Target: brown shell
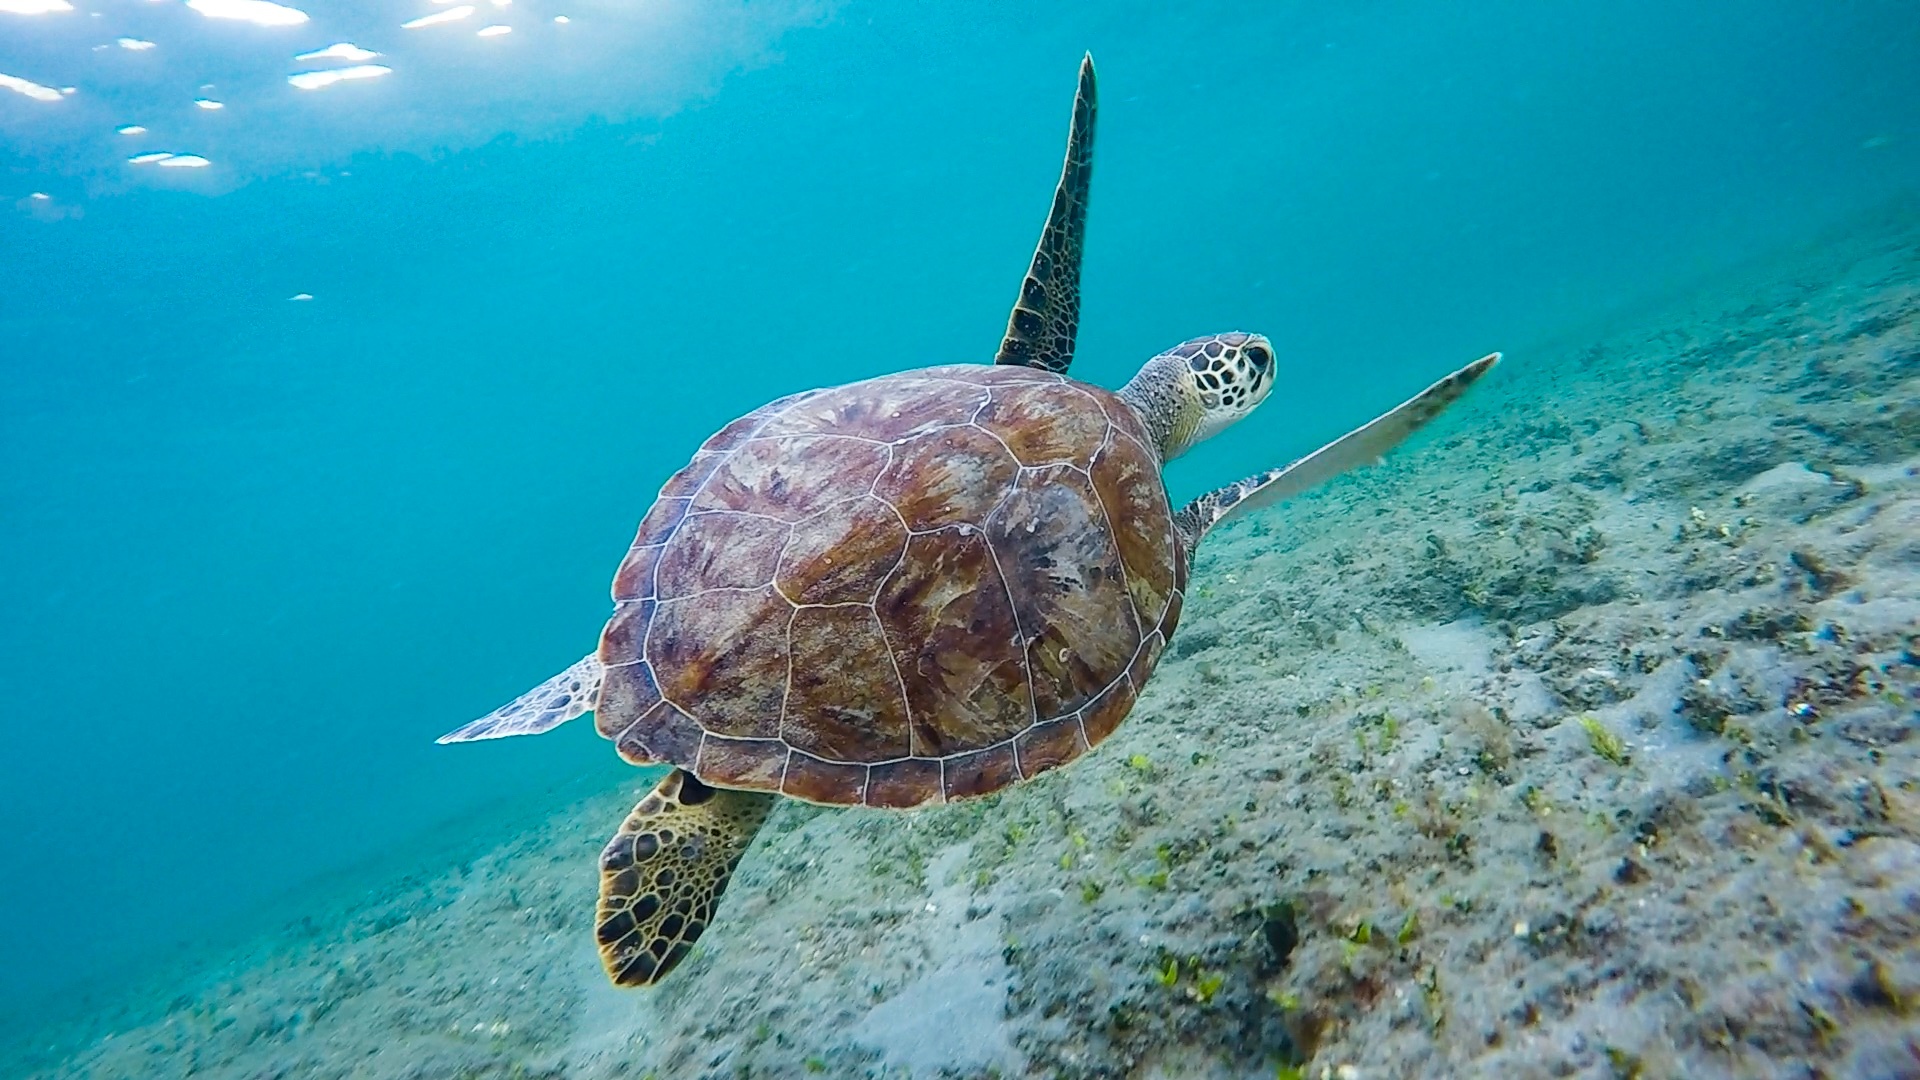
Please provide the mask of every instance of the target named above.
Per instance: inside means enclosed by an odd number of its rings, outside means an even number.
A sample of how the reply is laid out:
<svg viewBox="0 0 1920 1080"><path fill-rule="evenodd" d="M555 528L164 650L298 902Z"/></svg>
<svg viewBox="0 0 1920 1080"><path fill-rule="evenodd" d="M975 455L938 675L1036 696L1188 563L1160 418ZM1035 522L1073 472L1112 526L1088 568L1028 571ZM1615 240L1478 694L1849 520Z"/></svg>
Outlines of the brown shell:
<svg viewBox="0 0 1920 1080"><path fill-rule="evenodd" d="M952 366L899 374L783 399L736 421L711 438L660 491L614 581L615 613L603 632L599 654L606 670L596 723L629 762L676 764L719 786L771 791L822 804L905 807L988 793L1074 759L1110 733L1127 713L1178 619L1186 570L1155 455L1134 413L1109 391L1022 366Z"/></svg>

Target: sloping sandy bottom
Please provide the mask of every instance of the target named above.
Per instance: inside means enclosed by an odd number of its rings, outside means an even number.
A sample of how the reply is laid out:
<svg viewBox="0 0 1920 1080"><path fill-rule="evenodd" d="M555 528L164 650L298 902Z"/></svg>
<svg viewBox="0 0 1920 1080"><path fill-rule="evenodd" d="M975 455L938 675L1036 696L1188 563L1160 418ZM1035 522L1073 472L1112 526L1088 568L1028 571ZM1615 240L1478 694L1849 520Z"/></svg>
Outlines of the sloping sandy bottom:
<svg viewBox="0 0 1920 1080"><path fill-rule="evenodd" d="M1634 328L1519 358L1410 453L1209 541L1179 637L1130 722L1090 758L990 801L906 815L783 807L750 855L697 954L656 992L619 992L604 984L590 939L597 850L652 775L555 815L472 862L395 884L388 899L289 930L178 979L167 997L133 1006L120 1030L44 1063L43 1075L262 1077L654 1077L815 1076L1271 1077L1284 1065L1310 1076L1901 1077L1920 1075L1920 639L1920 236L1882 234L1779 262L1756 278L1643 317Z"/></svg>

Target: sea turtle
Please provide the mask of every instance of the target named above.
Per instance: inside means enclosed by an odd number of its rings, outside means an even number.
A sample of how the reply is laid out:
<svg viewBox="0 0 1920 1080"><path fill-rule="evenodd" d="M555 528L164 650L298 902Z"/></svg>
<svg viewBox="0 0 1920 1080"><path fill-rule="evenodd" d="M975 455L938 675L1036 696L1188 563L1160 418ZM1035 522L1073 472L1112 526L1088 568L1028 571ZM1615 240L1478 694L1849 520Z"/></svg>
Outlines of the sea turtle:
<svg viewBox="0 0 1920 1080"><path fill-rule="evenodd" d="M627 762L672 766L603 849L596 927L602 959L616 984L654 984L677 965L709 925L730 875L778 799L903 809L985 795L1073 760L1109 735L1129 711L1176 626L1195 548L1213 525L1376 459L1453 402L1495 362L1497 353L1459 370L1392 411L1314 453L1172 509L1160 467L1247 414L1269 394L1277 373L1270 340L1241 331L1193 339L1154 357L1117 393L1070 379L1095 112L1092 58L1082 62L1062 177L994 366L936 366L784 397L725 426L664 484L613 580L614 611L594 652L524 696L439 740L453 742L544 732L588 710Z"/></svg>

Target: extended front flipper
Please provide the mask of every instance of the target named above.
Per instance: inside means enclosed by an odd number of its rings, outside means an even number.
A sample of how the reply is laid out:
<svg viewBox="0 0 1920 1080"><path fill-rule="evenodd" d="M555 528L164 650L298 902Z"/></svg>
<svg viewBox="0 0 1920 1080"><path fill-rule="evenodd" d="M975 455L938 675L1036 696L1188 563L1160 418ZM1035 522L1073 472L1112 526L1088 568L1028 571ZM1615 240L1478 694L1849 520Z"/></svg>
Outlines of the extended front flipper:
<svg viewBox="0 0 1920 1080"><path fill-rule="evenodd" d="M602 683L603 669L596 653L590 654L567 669L509 703L468 724L437 739L439 744L473 741L542 733L595 708Z"/></svg>
<svg viewBox="0 0 1920 1080"><path fill-rule="evenodd" d="M1073 359L1080 297L1079 284L1091 172L1096 103L1095 73L1090 53L1081 65L1064 165L1048 218L995 361L999 364L1028 366L1064 374Z"/></svg>
<svg viewBox="0 0 1920 1080"><path fill-rule="evenodd" d="M1501 358L1496 352L1458 370L1382 416L1286 466L1264 472L1199 497L1176 514L1176 525L1190 554L1210 529L1231 517L1275 504L1312 488L1347 470L1375 463L1456 401Z"/></svg>

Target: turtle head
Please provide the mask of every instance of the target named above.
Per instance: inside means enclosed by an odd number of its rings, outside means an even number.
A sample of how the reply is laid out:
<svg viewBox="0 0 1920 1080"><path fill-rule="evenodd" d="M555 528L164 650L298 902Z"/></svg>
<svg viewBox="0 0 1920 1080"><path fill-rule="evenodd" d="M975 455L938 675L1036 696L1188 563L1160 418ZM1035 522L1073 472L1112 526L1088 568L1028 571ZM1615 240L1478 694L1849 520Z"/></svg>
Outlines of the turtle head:
<svg viewBox="0 0 1920 1080"><path fill-rule="evenodd" d="M1163 460L1171 460L1247 415L1267 397L1275 378L1275 353L1271 341L1261 334L1230 332L1191 339L1152 358L1119 394L1135 411L1156 440Z"/></svg>

